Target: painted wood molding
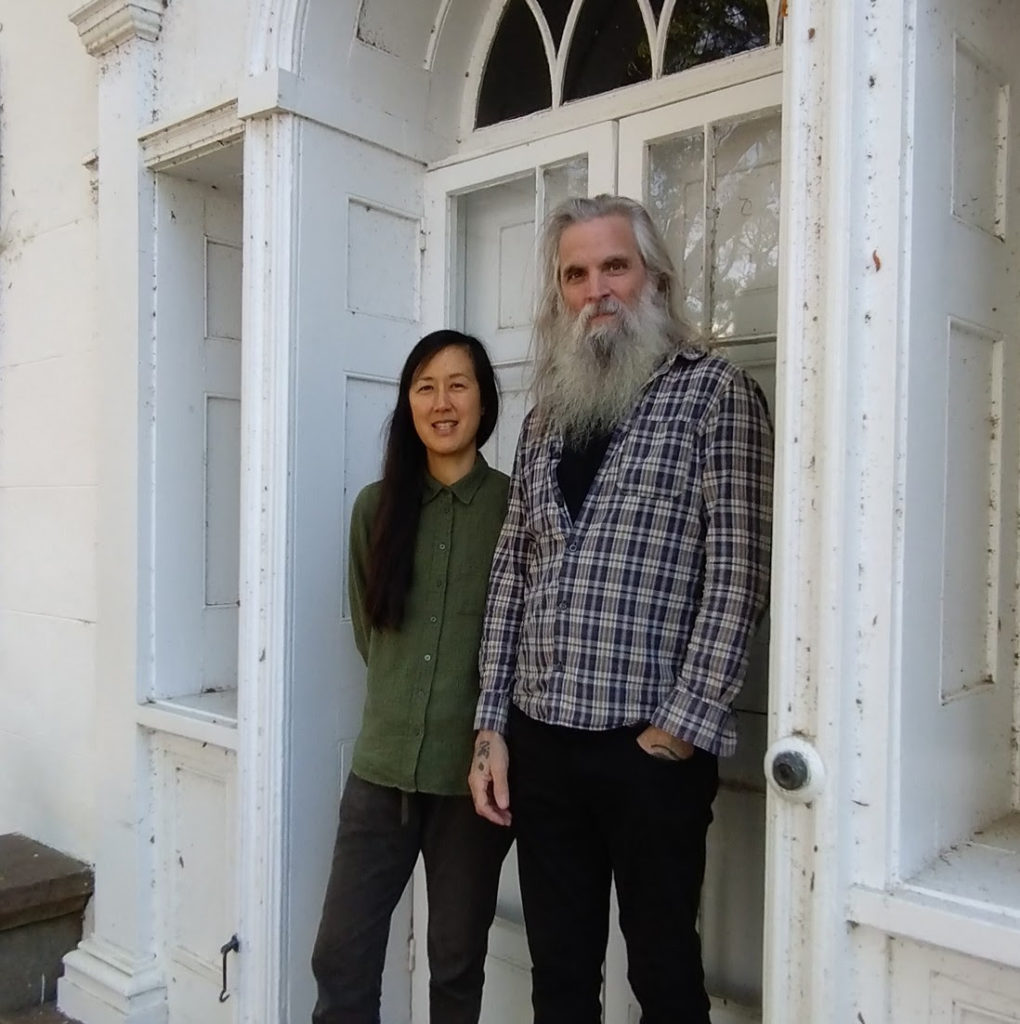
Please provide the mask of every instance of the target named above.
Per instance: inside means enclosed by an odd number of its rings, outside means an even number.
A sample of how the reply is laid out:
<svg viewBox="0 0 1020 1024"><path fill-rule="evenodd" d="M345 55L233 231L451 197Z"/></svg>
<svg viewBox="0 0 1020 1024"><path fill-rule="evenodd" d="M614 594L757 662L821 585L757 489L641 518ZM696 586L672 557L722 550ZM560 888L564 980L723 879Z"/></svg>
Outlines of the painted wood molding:
<svg viewBox="0 0 1020 1024"><path fill-rule="evenodd" d="M238 117L236 100L231 100L176 121L160 123L147 127L139 136L144 162L152 170L163 171L221 148L242 141L245 126Z"/></svg>
<svg viewBox="0 0 1020 1024"><path fill-rule="evenodd" d="M166 4L164 0L90 0L69 15L70 20L76 27L90 55L100 56L135 37L154 42L158 37Z"/></svg>

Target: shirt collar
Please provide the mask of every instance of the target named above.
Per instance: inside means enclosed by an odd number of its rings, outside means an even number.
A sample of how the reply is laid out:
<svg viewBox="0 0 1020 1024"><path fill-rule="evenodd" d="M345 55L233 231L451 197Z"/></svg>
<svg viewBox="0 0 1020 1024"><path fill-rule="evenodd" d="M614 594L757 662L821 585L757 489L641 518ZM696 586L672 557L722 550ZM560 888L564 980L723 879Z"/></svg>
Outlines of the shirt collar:
<svg viewBox="0 0 1020 1024"><path fill-rule="evenodd" d="M429 474L426 469L425 476L425 484L422 497L422 505L427 504L443 491L448 489L460 501L464 504L470 504L480 488L488 473L488 465L481 453L477 453L475 463L469 472L451 485L444 485Z"/></svg>

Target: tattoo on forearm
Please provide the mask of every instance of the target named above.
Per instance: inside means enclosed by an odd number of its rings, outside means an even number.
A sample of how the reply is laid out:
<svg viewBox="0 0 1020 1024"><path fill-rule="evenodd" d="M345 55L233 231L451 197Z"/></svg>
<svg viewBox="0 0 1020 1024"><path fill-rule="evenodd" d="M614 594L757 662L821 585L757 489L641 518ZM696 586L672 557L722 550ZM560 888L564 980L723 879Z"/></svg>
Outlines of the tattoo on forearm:
<svg viewBox="0 0 1020 1024"><path fill-rule="evenodd" d="M475 754L481 758L488 758L490 755L490 741L486 740L480 740L475 747Z"/></svg>
<svg viewBox="0 0 1020 1024"><path fill-rule="evenodd" d="M651 755L664 760L679 761L684 759L679 754L670 747L660 744L652 744L650 750Z"/></svg>

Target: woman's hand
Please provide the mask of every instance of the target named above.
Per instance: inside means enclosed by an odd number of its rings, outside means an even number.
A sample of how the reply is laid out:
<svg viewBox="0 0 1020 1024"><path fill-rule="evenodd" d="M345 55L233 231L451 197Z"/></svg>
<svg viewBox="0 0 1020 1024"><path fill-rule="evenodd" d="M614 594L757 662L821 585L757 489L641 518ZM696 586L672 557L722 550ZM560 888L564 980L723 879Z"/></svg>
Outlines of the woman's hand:
<svg viewBox="0 0 1020 1024"><path fill-rule="evenodd" d="M477 733L468 782L476 812L481 816L498 825L509 826L511 822L507 774L509 758L508 751L504 737L499 732L484 730Z"/></svg>

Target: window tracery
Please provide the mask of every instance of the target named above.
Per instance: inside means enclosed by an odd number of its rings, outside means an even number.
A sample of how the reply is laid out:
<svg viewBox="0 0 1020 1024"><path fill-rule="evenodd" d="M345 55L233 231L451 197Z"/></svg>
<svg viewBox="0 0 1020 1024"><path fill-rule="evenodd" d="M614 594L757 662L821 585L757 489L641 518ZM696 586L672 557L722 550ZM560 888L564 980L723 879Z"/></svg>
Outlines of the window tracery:
<svg viewBox="0 0 1020 1024"><path fill-rule="evenodd" d="M678 73L693 67L767 46L772 42L772 22L768 0L507 0L489 50L478 96L475 127L483 127L646 80Z"/></svg>

